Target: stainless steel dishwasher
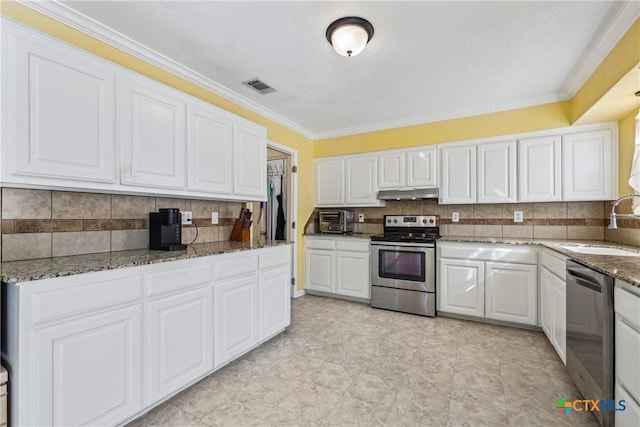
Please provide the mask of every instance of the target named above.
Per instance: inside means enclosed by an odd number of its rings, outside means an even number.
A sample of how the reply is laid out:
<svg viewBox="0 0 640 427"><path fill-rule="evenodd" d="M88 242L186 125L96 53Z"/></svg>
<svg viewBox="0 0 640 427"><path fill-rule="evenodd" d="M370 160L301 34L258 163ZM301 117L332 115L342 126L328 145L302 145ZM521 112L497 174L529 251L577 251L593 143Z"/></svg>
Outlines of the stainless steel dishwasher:
<svg viewBox="0 0 640 427"><path fill-rule="evenodd" d="M610 400L614 398L614 337L613 278L574 261L566 260L566 359L568 372L585 400ZM614 411L598 411L593 413L603 426L614 426Z"/></svg>

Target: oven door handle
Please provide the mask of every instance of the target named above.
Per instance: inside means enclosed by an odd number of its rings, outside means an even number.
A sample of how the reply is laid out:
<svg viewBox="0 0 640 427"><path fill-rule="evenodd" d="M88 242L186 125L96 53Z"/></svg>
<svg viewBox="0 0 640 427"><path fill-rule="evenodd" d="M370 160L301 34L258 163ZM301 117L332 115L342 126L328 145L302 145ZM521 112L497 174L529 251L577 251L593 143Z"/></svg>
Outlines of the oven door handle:
<svg viewBox="0 0 640 427"><path fill-rule="evenodd" d="M417 243L395 242L388 242L376 241L371 243L371 247L396 247L403 248L401 247L415 248L419 248L434 249L435 245L431 243Z"/></svg>
<svg viewBox="0 0 640 427"><path fill-rule="evenodd" d="M576 283L580 286L585 287L598 292L602 294L602 285L593 281L590 277L582 274L576 271L571 269L567 269L567 275L574 279Z"/></svg>

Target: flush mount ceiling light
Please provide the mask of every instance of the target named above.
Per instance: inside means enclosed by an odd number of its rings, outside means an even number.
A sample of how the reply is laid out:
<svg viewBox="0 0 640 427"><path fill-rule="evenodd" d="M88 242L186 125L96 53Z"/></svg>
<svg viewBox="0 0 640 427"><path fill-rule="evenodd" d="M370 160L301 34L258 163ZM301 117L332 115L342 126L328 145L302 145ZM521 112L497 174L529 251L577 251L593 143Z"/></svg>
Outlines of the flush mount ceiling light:
<svg viewBox="0 0 640 427"><path fill-rule="evenodd" d="M368 21L359 17L345 17L337 20L330 24L326 31L326 38L338 54L349 57L357 55L363 51L366 45L373 36L374 32L372 24Z"/></svg>

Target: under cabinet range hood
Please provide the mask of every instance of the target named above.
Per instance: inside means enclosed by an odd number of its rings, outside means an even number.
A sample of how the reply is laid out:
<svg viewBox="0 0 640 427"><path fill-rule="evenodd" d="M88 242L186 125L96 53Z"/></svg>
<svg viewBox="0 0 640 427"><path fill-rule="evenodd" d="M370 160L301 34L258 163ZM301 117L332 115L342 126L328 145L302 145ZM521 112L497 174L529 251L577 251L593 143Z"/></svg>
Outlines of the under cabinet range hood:
<svg viewBox="0 0 640 427"><path fill-rule="evenodd" d="M424 189L396 190L385 190L379 191L377 195L377 199L382 200L406 200L429 199L437 199L439 195L438 188L428 188Z"/></svg>

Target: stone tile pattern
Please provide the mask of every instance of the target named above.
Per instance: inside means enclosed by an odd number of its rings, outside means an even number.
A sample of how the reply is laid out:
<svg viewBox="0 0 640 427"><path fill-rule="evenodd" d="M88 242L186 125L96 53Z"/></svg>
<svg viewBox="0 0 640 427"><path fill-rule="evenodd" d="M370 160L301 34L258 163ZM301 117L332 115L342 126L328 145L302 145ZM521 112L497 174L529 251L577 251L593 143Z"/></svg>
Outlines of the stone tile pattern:
<svg viewBox="0 0 640 427"><path fill-rule="evenodd" d="M491 237L500 238L580 240L604 240L607 221L610 210L610 202L571 202L461 205L439 205L436 200L388 201L385 207L377 208L353 208L356 216L360 213L365 214L365 223L355 223L356 231L364 233L382 233L384 215L423 214L432 214L439 215L441 220L441 235L447 236ZM317 231L319 209L315 209L307 222L305 232L312 233ZM522 211L524 221L518 224L513 221L513 211ZM450 218L455 211L459 213L459 222L453 223ZM633 223L640 227L640 220ZM636 244L640 245L640 239Z"/></svg>
<svg viewBox="0 0 640 427"><path fill-rule="evenodd" d="M588 413L571 412L566 415L555 409L559 396L569 401L580 397L564 366L544 335L538 332L440 317L429 318L375 309L363 304L308 295L292 301L292 324L284 333L211 375L132 423L131 427L156 426L417 426L598 426L597 419Z"/></svg>
<svg viewBox="0 0 640 427"><path fill-rule="evenodd" d="M238 218L242 202L232 202L137 196L6 188L1 189L1 232L2 236L1 261L9 261L106 252L147 248L149 243L148 224L149 213L162 208L177 207L182 211L192 211L195 225L183 227L183 243L206 243L229 240L234 220ZM219 225L211 225L211 212L219 212ZM198 230L196 239L196 225Z"/></svg>

